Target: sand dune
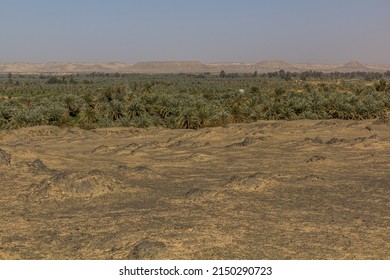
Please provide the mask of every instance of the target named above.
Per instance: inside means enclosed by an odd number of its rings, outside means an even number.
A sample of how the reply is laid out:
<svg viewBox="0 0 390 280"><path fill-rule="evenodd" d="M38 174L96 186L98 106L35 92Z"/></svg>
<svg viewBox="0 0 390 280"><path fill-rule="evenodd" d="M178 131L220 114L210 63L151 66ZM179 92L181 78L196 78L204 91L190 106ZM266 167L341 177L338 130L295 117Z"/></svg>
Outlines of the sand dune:
<svg viewBox="0 0 390 280"><path fill-rule="evenodd" d="M0 132L0 221L0 258L5 259L389 259L390 199L390 130L388 125L377 123L373 120L359 121L328 120L324 121L303 120L299 121L264 121L248 124L236 124L223 127L188 130L109 128L86 130L45 126Z"/></svg>

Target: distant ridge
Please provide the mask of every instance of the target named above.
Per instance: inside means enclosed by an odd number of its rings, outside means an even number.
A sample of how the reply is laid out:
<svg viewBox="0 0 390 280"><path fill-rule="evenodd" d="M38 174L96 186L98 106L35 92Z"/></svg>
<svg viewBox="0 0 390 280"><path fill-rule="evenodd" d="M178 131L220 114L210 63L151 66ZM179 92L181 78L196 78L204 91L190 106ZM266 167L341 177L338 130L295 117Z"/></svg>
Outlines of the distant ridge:
<svg viewBox="0 0 390 280"><path fill-rule="evenodd" d="M348 68L368 68L359 62L357 61L351 61L349 62L348 62L341 67Z"/></svg>
<svg viewBox="0 0 390 280"><path fill-rule="evenodd" d="M281 60L264 60L256 63L244 62L231 62L203 63L199 61L143 61L132 64L117 62L58 62L36 63L0 63L0 73L20 73L24 74L55 73L60 74L83 73L101 72L110 73L183 73L203 73L208 72L216 74L223 70L227 73L252 73L255 71L262 73L274 72L282 70L293 72L315 71L328 72L381 72L390 71L390 65L385 65L375 64L365 65L357 61L351 61L342 65L338 64L327 65L325 64L291 64Z"/></svg>
<svg viewBox="0 0 390 280"><path fill-rule="evenodd" d="M356 72L360 71L361 72L365 72L372 71L372 70L364 65L357 61L351 61L341 66L336 68L335 70L341 72Z"/></svg>
<svg viewBox="0 0 390 280"><path fill-rule="evenodd" d="M288 63L282 60L264 60L255 64L256 67L269 68L291 67L292 66Z"/></svg>
<svg viewBox="0 0 390 280"><path fill-rule="evenodd" d="M255 68L257 71L264 72L270 72L283 70L293 72L298 72L303 71L298 68L282 60L264 60L255 64Z"/></svg>
<svg viewBox="0 0 390 280"><path fill-rule="evenodd" d="M209 69L207 65L202 63L199 61L149 61L147 62L138 62L131 66L131 70L134 72L151 73L184 73L203 72L207 72Z"/></svg>
<svg viewBox="0 0 390 280"><path fill-rule="evenodd" d="M113 62L109 63L96 63L66 62L48 62L46 63L0 63L0 72L7 73L7 72L18 73L71 73L106 72L129 72L131 69L129 64Z"/></svg>

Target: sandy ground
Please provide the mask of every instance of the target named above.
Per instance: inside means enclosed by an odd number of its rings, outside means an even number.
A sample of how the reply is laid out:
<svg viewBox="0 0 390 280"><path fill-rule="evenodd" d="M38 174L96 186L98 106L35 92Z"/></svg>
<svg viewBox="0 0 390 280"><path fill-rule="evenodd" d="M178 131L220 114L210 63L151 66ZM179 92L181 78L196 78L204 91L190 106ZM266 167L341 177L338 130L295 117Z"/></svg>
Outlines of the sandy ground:
<svg viewBox="0 0 390 280"><path fill-rule="evenodd" d="M267 121L196 130L109 128L87 131L75 128L37 127L8 131L0 131L0 259L390 259L390 125L376 124L374 120L358 121L327 120L323 121Z"/></svg>

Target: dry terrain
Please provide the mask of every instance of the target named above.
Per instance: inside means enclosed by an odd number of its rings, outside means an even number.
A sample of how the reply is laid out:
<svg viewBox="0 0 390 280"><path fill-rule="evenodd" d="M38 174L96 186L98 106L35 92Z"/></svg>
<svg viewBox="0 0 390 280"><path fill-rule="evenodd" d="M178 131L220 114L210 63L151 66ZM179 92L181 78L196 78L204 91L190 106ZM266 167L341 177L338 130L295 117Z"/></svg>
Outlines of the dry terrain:
<svg viewBox="0 0 390 280"><path fill-rule="evenodd" d="M134 128L104 128L89 130L43 126L0 132L0 259L390 259L390 127L375 120L355 121L329 120L305 120L301 121L266 121L195 130L171 130L159 128L140 129Z"/></svg>
<svg viewBox="0 0 390 280"><path fill-rule="evenodd" d="M326 72L381 72L390 71L390 65L386 64L366 64L364 65L357 61L351 61L344 64L292 64L279 60L264 60L259 62L232 62L210 63L203 63L199 61L154 61L138 62L134 64L119 62L102 63L94 62L87 63L83 62L59 62L37 63L4 63L0 62L0 73L20 73L24 74L47 73L54 73L58 74L65 73L88 73L92 72L121 73L200 73L208 72L216 74L223 70L229 73L252 73L255 71L262 73L274 72L282 70L293 72L316 71Z"/></svg>

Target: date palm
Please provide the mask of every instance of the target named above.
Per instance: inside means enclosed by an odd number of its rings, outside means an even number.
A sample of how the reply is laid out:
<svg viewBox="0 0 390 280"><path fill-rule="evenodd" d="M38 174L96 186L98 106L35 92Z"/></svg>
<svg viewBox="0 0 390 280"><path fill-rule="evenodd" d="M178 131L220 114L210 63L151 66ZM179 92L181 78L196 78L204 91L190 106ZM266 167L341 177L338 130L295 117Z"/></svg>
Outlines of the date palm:
<svg viewBox="0 0 390 280"><path fill-rule="evenodd" d="M209 126L211 119L210 121L211 114L209 106L205 103L198 105L196 111L196 116L195 116L199 123L199 126L202 127Z"/></svg>
<svg viewBox="0 0 390 280"><path fill-rule="evenodd" d="M47 124L52 125L60 126L65 124L68 122L69 118L68 111L59 103L50 103L48 107L44 109L43 113L45 117Z"/></svg>
<svg viewBox="0 0 390 280"><path fill-rule="evenodd" d="M82 99L77 96L73 94L68 94L63 97L63 102L65 107L68 111L70 116L73 117L74 117L79 114L81 106L82 106Z"/></svg>
<svg viewBox="0 0 390 280"><path fill-rule="evenodd" d="M85 106L83 110L81 112L81 116L80 121L85 124L93 124L98 122L99 120L99 119L98 115L95 109L89 106Z"/></svg>
<svg viewBox="0 0 390 280"><path fill-rule="evenodd" d="M125 113L128 117L133 118L142 116L146 114L146 108L145 106L139 98L137 98L130 101L130 103L126 106L125 111Z"/></svg>
<svg viewBox="0 0 390 280"><path fill-rule="evenodd" d="M179 127L188 129L192 129L199 128L199 120L196 114L196 111L194 107L185 107L180 109L180 114L177 119L177 123Z"/></svg>

